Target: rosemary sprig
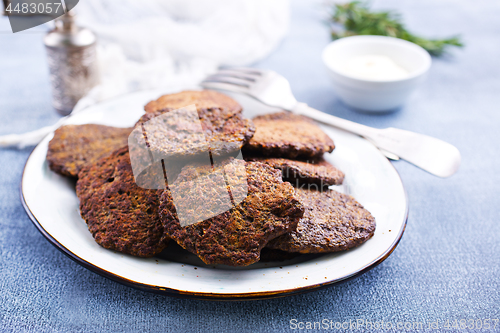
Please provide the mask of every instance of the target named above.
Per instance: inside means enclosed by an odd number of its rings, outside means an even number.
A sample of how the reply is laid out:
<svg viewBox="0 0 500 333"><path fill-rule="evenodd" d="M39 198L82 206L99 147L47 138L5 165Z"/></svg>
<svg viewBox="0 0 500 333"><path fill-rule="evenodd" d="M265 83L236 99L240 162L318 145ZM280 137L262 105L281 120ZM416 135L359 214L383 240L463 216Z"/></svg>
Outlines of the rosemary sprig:
<svg viewBox="0 0 500 333"><path fill-rule="evenodd" d="M399 14L391 11L376 12L372 12L365 3L358 1L354 1L343 4L335 4L334 9L330 19L331 22L343 25L344 31L336 31L332 29L331 36L334 40L339 38L356 35L376 35L389 36L403 39L414 43L422 47L432 55L439 56L443 54L448 46L453 46L462 47L463 44L458 36L444 39L428 39L413 35L405 27Z"/></svg>

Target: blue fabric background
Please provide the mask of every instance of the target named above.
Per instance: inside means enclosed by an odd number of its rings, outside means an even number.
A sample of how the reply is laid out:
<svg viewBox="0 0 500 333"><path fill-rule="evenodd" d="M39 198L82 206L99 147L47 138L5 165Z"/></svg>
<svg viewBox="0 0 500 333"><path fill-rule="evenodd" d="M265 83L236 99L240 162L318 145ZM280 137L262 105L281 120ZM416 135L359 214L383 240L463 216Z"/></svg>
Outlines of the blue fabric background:
<svg viewBox="0 0 500 333"><path fill-rule="evenodd" d="M436 178L402 161L393 163L400 173L409 195L410 211L407 229L398 247L386 261L355 280L310 293L271 300L232 303L186 300L147 293L126 287L88 271L62 254L41 235L26 216L19 199L19 184L24 163L32 149L0 151L0 330L10 332L124 332L128 331L271 332L291 331L290 320L307 321L333 320L342 322L359 319L389 322L434 322L438 320L441 327L446 320L500 318L499 174L500 152L500 3L496 0L386 0L373 2L376 8L399 9L412 30L427 36L446 36L462 32L467 48L453 51L450 57L435 59L427 83L400 112L384 115L370 115L352 112L340 103L332 90L320 59L321 50L329 41L327 28L321 21L324 13L320 2L293 1L291 33L275 52L256 66L276 70L288 78L298 99L318 109L374 127L398 127L437 137L456 145L461 151L463 160L460 172L448 179ZM0 134L19 133L53 123L59 118L52 109L48 71L42 42L43 28L37 28L14 35L10 33L7 18L0 17Z"/></svg>

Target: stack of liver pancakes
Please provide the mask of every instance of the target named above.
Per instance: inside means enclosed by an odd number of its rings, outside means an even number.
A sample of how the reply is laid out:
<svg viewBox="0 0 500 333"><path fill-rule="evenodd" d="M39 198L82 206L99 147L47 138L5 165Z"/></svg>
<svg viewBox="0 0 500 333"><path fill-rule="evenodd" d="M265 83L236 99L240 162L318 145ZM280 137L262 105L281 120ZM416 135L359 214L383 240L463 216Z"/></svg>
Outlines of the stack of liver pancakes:
<svg viewBox="0 0 500 333"><path fill-rule="evenodd" d="M246 266L261 260L261 255L276 260L284 260L298 254L345 251L362 244L374 235L375 218L352 197L333 190L329 186L342 184L345 174L322 157L335 149L333 140L308 118L285 112L263 115L250 120L243 116L241 106L231 98L218 92L204 90L183 92L165 95L145 106L145 113L132 128L117 128L93 124L63 126L57 130L49 144L47 159L51 170L65 176L77 178L76 192L79 199L81 214L96 242L105 248L140 257L153 257L166 249L170 241L195 254L206 264L222 264L234 266ZM161 162L146 168L141 175L135 174L132 161L142 158L135 150L142 143L148 156L162 156ZM159 186L149 186L147 182L140 179L160 181ZM190 112L198 116L192 121L186 115Z"/></svg>

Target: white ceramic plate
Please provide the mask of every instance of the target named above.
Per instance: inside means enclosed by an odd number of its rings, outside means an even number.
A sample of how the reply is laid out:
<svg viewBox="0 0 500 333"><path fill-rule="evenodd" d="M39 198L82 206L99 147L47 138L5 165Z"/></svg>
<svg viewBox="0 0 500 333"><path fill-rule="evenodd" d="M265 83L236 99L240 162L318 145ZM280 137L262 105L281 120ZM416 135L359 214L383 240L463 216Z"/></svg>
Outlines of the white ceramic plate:
<svg viewBox="0 0 500 333"><path fill-rule="evenodd" d="M320 255L303 255L289 261L273 263L259 263L243 268L220 266L216 267L205 265L194 256L173 248L160 257L147 259L133 257L102 248L93 239L79 213L79 202L76 196L74 182L49 170L45 157L52 134L45 138L34 150L26 163L21 186L22 201L28 214L36 226L49 241L71 258L93 271L119 282L141 289L191 298L228 299L253 299L275 297L310 290L352 278L372 268L389 256L399 241L405 229L408 208L407 197L398 173L387 159L369 142L349 133L324 126L325 131L334 139L337 148L326 158L346 173L344 185L336 190L352 195L375 216L377 225L374 237L358 248L343 253ZM159 96L160 92L148 91L128 95L96 105L68 119L68 124L96 123L121 127L132 126L143 113L143 105ZM272 110L242 97L234 96L244 106L246 115L250 117Z"/></svg>

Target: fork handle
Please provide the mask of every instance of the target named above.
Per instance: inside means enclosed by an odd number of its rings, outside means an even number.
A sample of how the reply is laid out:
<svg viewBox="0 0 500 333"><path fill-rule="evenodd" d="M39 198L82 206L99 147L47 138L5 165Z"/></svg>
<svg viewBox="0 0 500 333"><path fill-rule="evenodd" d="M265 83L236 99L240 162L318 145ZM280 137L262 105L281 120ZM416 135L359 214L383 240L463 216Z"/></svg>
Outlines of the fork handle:
<svg viewBox="0 0 500 333"><path fill-rule="evenodd" d="M294 113L302 115L323 123L342 129L361 136L367 138L375 135L377 130L377 129L364 125L334 116L310 107L305 103L298 103L296 107L291 111Z"/></svg>
<svg viewBox="0 0 500 333"><path fill-rule="evenodd" d="M348 131L361 136L371 142L377 147L395 155L417 166L430 173L440 177L448 177L454 174L458 169L460 165L461 159L460 153L457 148L450 144L438 139L428 136L404 130L394 128L378 129L356 123L319 111L308 106L304 103L298 103L296 107L291 111L297 114L303 115L320 122L329 125Z"/></svg>

